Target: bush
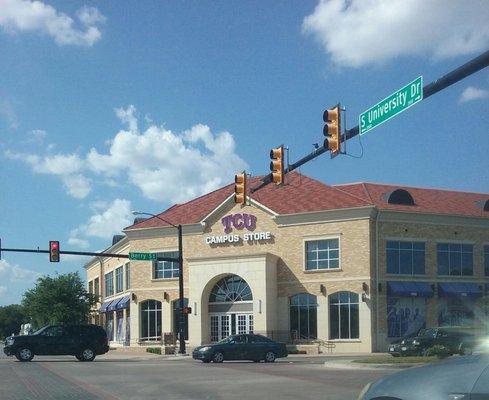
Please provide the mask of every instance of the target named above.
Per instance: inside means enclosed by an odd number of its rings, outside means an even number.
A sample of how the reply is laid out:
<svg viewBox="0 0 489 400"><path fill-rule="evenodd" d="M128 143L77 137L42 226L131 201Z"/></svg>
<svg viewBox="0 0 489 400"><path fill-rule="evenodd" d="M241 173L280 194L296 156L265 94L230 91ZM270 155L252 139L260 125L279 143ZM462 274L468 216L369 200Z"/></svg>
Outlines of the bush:
<svg viewBox="0 0 489 400"><path fill-rule="evenodd" d="M451 355L449 349L442 345L434 345L426 350L426 355L429 356L435 356L439 358L445 358Z"/></svg>
<svg viewBox="0 0 489 400"><path fill-rule="evenodd" d="M150 353L157 354L161 355L162 352L161 347L148 347L150 348L146 348L146 352Z"/></svg>

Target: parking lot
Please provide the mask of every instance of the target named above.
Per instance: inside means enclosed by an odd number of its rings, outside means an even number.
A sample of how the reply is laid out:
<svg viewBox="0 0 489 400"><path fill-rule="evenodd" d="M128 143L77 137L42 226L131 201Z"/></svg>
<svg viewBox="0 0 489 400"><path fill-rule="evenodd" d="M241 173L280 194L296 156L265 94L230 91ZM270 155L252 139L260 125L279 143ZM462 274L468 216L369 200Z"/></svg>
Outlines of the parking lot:
<svg viewBox="0 0 489 400"><path fill-rule="evenodd" d="M374 370L343 370L324 367L324 362L333 359L329 357L292 356L272 364L244 362L229 362L221 364L204 364L187 357L166 358L147 354L134 355L110 352L106 355L97 357L92 363L77 362L74 357L65 356L51 357L36 357L31 363L22 363L11 357L0 356L0 400L60 399L84 400L101 399L230 399L238 395L250 399L276 398L283 399L355 399L364 385L392 371L378 369Z"/></svg>

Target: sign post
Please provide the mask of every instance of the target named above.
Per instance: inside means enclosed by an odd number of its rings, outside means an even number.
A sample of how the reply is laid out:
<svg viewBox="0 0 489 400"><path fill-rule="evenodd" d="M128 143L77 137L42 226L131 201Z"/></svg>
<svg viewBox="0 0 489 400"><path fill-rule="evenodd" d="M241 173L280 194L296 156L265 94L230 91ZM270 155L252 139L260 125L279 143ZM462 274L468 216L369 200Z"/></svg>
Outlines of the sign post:
<svg viewBox="0 0 489 400"><path fill-rule="evenodd" d="M423 99L423 78L420 76L405 86L379 102L375 105L359 115L359 133L362 135L407 109Z"/></svg>

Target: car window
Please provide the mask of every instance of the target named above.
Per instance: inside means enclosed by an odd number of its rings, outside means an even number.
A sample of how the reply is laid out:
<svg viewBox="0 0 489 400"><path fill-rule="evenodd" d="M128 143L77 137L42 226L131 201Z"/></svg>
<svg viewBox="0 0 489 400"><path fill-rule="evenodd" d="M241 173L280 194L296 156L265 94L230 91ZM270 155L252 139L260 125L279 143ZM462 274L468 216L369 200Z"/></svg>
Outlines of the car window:
<svg viewBox="0 0 489 400"><path fill-rule="evenodd" d="M267 338L262 336L256 335L249 335L249 339L250 343L268 343L271 341Z"/></svg>
<svg viewBox="0 0 489 400"><path fill-rule="evenodd" d="M423 333L422 337L431 338L435 338L437 333L438 332L434 329L426 329Z"/></svg>
<svg viewBox="0 0 489 400"><path fill-rule="evenodd" d="M235 343L246 343L246 337L243 335L238 335L240 336L236 336L233 338Z"/></svg>
<svg viewBox="0 0 489 400"><path fill-rule="evenodd" d="M59 337L64 335L65 333L66 332L64 327L60 326L53 326L46 328L41 334L41 335L51 337Z"/></svg>

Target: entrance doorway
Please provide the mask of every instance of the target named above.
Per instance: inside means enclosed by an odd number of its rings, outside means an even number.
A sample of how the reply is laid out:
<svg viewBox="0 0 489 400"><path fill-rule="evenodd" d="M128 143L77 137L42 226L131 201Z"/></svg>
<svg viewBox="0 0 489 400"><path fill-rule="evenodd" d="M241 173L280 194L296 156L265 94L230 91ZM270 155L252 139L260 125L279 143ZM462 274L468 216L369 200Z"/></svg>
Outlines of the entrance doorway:
<svg viewBox="0 0 489 400"><path fill-rule="evenodd" d="M211 339L212 342L220 341L230 335L253 333L253 314L245 313L218 313L210 315Z"/></svg>
<svg viewBox="0 0 489 400"><path fill-rule="evenodd" d="M252 333L253 331L253 299L251 289L245 280L236 275L228 275L217 282L211 290L209 298L210 335L211 341L215 342L223 339L230 335Z"/></svg>

